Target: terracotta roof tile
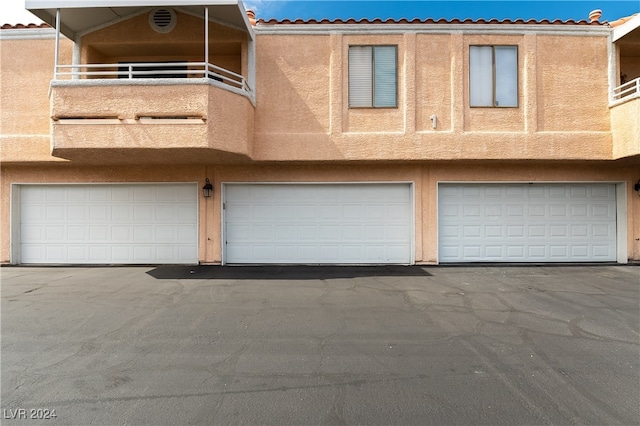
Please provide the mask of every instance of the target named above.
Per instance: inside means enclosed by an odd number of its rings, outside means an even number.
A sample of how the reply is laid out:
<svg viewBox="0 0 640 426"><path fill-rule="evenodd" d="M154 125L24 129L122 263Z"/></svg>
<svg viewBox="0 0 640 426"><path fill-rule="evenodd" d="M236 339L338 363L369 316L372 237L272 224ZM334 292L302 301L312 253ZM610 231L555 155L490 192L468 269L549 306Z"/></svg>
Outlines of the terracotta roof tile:
<svg viewBox="0 0 640 426"><path fill-rule="evenodd" d="M612 27L616 27L621 25L625 23L634 18L634 17L639 15L639 13L636 13L636 14L626 17L621 18L617 20L611 22L608 24Z"/></svg>
<svg viewBox="0 0 640 426"><path fill-rule="evenodd" d="M21 29L40 28L51 28L50 24L45 23L37 24L32 23L26 24L16 23L18 24L3 24L0 28L1 29Z"/></svg>
<svg viewBox="0 0 640 426"><path fill-rule="evenodd" d="M569 20L563 21L559 19L552 20L546 19L539 20L531 19L527 20L521 19L509 19L499 20L495 18L491 19L460 19L456 18L448 20L443 18L439 19L428 18L424 19L417 18L409 19L405 18L399 19L382 19L378 18L372 19L365 18L361 19L350 18L346 19L337 18L332 20L328 19L293 19L284 19L280 20L276 19L270 19L266 20L261 18L257 21L259 25L315 25L320 24L324 25L333 24L523 24L534 25L538 24L549 25L604 25L608 22L590 22L586 20Z"/></svg>
<svg viewBox="0 0 640 426"><path fill-rule="evenodd" d="M443 18L437 19L430 18L422 19L418 18L408 19L407 18L395 19L391 18L387 19L376 18L372 19L365 18L361 19L350 18L346 19L339 18L331 20L326 18L320 19L283 19L279 20L274 18L266 20L261 18L256 21L260 25L307 25L352 24L500 24L555 25L606 25L615 26L620 25L637 15L619 19L610 23L597 21L591 22L584 20L567 20L563 21L559 19L552 20L546 19L539 20L531 19L526 20L522 19L506 19L500 20L495 18L489 19L479 18L481 19L462 19L456 18L447 20ZM0 29L50 28L52 27L46 23L36 24L31 23L27 24L17 23L19 24L3 24Z"/></svg>

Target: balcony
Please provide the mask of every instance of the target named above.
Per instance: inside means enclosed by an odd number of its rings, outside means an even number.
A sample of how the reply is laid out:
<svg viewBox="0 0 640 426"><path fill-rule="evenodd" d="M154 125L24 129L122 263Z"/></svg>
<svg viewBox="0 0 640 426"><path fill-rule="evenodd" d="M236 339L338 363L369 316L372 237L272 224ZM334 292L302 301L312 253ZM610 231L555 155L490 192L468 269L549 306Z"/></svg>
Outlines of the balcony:
<svg viewBox="0 0 640 426"><path fill-rule="evenodd" d="M614 51L616 60L614 70L619 79L618 86L611 91L609 103L613 145L612 154L613 159L634 158L640 159L640 13L632 17L610 23L613 28L612 37Z"/></svg>
<svg viewBox="0 0 640 426"><path fill-rule="evenodd" d="M252 140L254 111L252 90L243 76L208 63L149 63L62 65L57 67L57 78L51 85L52 155L81 163L106 162L131 163L200 162L204 160L219 161L242 161L249 158Z"/></svg>
<svg viewBox="0 0 640 426"><path fill-rule="evenodd" d="M147 164L222 162L240 162L249 160L252 147L255 97L251 86L255 72L255 46L253 29L240 0L199 0L191 2L159 0L145 6L135 2L79 0L71 7L68 2L58 1L28 0L27 8L56 28L55 74L50 87L51 135L51 155L80 164ZM77 41L71 63L60 63L59 40L62 35Z"/></svg>
<svg viewBox="0 0 640 426"><path fill-rule="evenodd" d="M613 145L613 158L618 159L640 155L640 77L615 88L613 94L613 101L610 106L610 111Z"/></svg>

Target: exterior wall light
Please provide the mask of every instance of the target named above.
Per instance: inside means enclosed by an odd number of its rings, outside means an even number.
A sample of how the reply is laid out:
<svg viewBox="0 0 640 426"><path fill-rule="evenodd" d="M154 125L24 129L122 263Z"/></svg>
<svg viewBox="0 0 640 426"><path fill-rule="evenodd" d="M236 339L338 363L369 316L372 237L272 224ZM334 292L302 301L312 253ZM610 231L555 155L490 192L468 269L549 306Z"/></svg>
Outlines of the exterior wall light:
<svg viewBox="0 0 640 426"><path fill-rule="evenodd" d="M213 188L213 187L209 179L207 177L206 180L205 184L202 188L203 193L203 197L208 198L212 196Z"/></svg>

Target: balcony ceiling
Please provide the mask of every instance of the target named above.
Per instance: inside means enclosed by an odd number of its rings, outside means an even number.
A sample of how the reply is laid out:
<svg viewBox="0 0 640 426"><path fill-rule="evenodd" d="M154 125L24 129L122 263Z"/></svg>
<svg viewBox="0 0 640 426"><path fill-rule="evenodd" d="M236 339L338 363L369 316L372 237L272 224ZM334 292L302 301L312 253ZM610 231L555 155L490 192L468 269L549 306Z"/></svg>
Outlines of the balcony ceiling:
<svg viewBox="0 0 640 426"><path fill-rule="evenodd" d="M622 56L635 57L640 57L640 27L633 32L627 34L618 41L617 43L620 49L620 53Z"/></svg>
<svg viewBox="0 0 640 426"><path fill-rule="evenodd" d="M209 18L227 25L244 30L253 37L253 30L249 22L241 0L25 0L25 8L47 23L54 27L56 23L56 9L60 9L61 23L60 32L70 39L74 39L76 35L86 32L92 29L126 17L140 13L150 8L159 7L172 7L204 18L204 7L209 6Z"/></svg>

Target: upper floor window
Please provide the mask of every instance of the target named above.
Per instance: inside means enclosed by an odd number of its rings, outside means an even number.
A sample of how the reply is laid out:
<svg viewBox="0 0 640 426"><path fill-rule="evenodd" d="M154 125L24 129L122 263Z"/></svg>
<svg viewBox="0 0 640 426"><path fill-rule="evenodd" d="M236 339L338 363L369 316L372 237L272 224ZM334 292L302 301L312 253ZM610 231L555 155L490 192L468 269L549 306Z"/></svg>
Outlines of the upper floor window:
<svg viewBox="0 0 640 426"><path fill-rule="evenodd" d="M374 108L397 107L397 46L349 46L349 107L367 107Z"/></svg>
<svg viewBox="0 0 640 426"><path fill-rule="evenodd" d="M469 66L470 70L470 107L518 107L518 55L517 46L470 46Z"/></svg>

